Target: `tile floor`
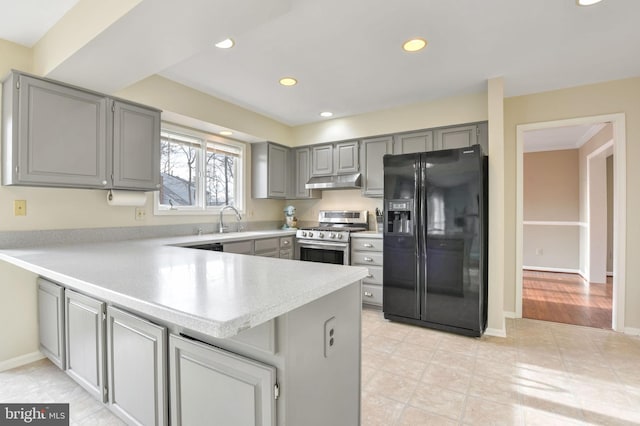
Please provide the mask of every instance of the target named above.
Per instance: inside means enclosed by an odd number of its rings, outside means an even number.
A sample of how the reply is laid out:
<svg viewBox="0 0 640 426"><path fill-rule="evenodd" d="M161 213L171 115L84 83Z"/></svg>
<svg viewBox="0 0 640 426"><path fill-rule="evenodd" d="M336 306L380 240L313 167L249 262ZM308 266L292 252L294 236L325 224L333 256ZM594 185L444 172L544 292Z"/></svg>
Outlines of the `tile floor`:
<svg viewBox="0 0 640 426"><path fill-rule="evenodd" d="M507 338L484 337L477 339L386 321L379 311L364 309L363 315L362 390L362 425L586 425L640 425L640 339L604 330L524 319L507 321ZM50 362L43 360L15 369L0 373L0 402L70 402L71 425L119 425L124 424Z"/></svg>

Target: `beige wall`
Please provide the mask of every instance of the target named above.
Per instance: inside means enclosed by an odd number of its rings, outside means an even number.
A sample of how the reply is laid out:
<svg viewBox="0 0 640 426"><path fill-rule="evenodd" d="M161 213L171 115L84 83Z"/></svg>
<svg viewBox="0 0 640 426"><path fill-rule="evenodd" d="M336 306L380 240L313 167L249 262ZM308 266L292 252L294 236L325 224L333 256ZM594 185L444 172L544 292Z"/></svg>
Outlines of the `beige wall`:
<svg viewBox="0 0 640 426"><path fill-rule="evenodd" d="M579 209L579 172L578 149L524 153L523 162L523 221L578 221L580 216Z"/></svg>
<svg viewBox="0 0 640 426"><path fill-rule="evenodd" d="M580 233L581 227L576 225L559 226L557 225L529 225L525 224L523 227L523 267L539 268L550 270L560 270L576 273L580 271Z"/></svg>
<svg viewBox="0 0 640 426"><path fill-rule="evenodd" d="M551 121L616 113L624 113L626 118L627 194L616 194L626 197L626 216L633 226L632 220L640 209L640 194L633 185L640 180L640 168L634 166L634 159L640 158L640 114L640 78L627 79L510 98L505 99L505 182L505 227L509 233L504 264L507 277L505 288L505 311L515 312L515 260L516 182L516 126L522 124ZM637 281L640 276L640 263L634 260L640 258L640 227L627 226L626 264L625 327L640 329L640 311L636 308L640 303L640 286Z"/></svg>

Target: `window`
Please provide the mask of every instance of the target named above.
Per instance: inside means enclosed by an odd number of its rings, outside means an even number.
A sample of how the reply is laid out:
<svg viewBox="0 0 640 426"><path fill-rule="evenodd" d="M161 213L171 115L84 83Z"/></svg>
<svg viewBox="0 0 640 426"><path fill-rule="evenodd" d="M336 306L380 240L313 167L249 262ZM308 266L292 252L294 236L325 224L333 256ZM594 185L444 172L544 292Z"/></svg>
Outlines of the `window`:
<svg viewBox="0 0 640 426"><path fill-rule="evenodd" d="M201 133L188 129L182 129L173 125L163 124L161 135L161 188L157 194L155 210L156 214L198 214L216 212L220 207L229 204L242 211L243 205L243 176L244 144L227 140L217 136Z"/></svg>

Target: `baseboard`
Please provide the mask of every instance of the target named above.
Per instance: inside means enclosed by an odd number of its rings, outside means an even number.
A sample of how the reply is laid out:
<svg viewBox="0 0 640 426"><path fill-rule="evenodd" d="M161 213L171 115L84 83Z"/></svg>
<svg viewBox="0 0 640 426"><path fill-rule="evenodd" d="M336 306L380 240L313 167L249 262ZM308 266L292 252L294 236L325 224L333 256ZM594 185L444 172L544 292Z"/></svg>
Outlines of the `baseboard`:
<svg viewBox="0 0 640 426"><path fill-rule="evenodd" d="M507 330L503 329L487 328L484 333L486 335L497 337L502 337L507 338L506 331Z"/></svg>
<svg viewBox="0 0 640 426"><path fill-rule="evenodd" d="M528 266L523 266L523 269L526 270L538 271L547 272L551 272L568 273L583 275L582 271L578 270L579 269L559 268L548 267Z"/></svg>
<svg viewBox="0 0 640 426"><path fill-rule="evenodd" d="M45 358L45 357L41 352L37 351L27 354L23 355L1 362L0 363L0 372L4 371L25 365L39 360Z"/></svg>
<svg viewBox="0 0 640 426"><path fill-rule="evenodd" d="M508 311L504 311L504 317L506 318L513 319L517 318L516 313L514 312Z"/></svg>
<svg viewBox="0 0 640 426"><path fill-rule="evenodd" d="M624 334L635 336L640 336L640 328L625 327L624 330Z"/></svg>

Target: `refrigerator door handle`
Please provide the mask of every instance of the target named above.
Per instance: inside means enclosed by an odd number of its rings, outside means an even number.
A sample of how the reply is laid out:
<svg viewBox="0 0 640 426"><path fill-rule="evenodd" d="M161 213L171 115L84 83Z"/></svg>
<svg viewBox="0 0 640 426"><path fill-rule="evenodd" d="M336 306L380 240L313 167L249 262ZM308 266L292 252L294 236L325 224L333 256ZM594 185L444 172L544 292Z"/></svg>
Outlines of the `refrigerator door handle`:
<svg viewBox="0 0 640 426"><path fill-rule="evenodd" d="M427 300L428 296L427 289L428 284L427 279L427 238L428 216L428 205L426 189L427 187L427 177L426 156L421 156L420 178L418 187L420 191L420 210L419 214L420 220L420 225L418 231L419 236L418 240L420 246L418 251L419 255L419 280L421 292L420 309L420 316L425 321L427 317Z"/></svg>

